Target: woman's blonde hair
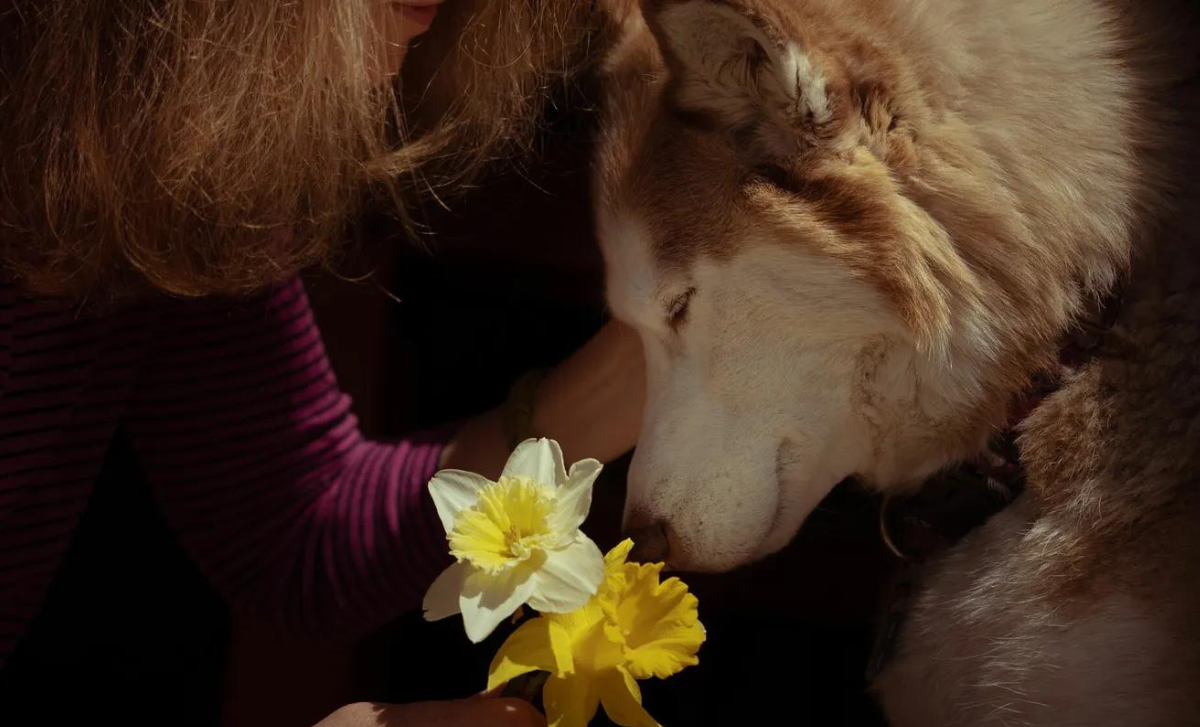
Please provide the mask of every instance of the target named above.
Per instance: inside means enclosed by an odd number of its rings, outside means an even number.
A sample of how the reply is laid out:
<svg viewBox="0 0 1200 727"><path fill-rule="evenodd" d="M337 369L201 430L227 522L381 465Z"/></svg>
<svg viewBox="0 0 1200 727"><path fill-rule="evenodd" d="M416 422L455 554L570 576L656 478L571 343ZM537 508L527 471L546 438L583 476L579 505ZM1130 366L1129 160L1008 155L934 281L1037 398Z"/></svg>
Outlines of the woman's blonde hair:
<svg viewBox="0 0 1200 727"><path fill-rule="evenodd" d="M432 34L416 44L406 97L419 102L421 128L403 131L393 88L382 87L371 65L378 48L370 0L0 0L0 261L8 274L41 293L113 298L148 287L183 296L247 292L315 263L329 262L367 183L431 190L468 180L492 158L526 142L549 80L563 76L595 24L590 3L571 0L448 0Z"/></svg>

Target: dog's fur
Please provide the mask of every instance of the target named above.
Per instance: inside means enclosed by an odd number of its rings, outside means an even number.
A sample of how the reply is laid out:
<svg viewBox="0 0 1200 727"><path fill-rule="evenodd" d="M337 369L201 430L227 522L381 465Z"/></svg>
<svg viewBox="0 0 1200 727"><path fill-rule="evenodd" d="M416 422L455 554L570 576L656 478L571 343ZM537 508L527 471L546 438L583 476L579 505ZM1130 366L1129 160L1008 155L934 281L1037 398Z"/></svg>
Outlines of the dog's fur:
<svg viewBox="0 0 1200 727"><path fill-rule="evenodd" d="M1122 279L1121 318L1092 359L1025 422L1021 442L1029 483L1026 494L931 567L894 661L876 686L894 725L1200 725L1200 385L1200 277L1192 248L1200 234L1198 185L1196 12L1178 0L649 0L623 11L624 36L607 61L605 119L596 168L597 216L613 312L640 330L647 354L649 389L645 426L631 472L627 522L661 522L668 530L672 566L708 570L729 569L783 547L826 492L848 475L884 492L911 489L936 470L978 453L1034 372L1054 361L1062 336Z"/></svg>

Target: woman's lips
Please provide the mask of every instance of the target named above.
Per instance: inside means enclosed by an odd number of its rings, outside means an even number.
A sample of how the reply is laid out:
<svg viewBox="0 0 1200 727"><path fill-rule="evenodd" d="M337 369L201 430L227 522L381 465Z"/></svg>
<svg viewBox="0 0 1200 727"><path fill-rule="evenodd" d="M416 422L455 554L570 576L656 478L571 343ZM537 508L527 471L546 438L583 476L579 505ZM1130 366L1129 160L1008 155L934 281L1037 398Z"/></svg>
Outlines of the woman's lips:
<svg viewBox="0 0 1200 727"><path fill-rule="evenodd" d="M427 28L431 26L438 12L438 8L436 4L409 5L411 4L400 3L399 6L404 17L416 25L421 28Z"/></svg>

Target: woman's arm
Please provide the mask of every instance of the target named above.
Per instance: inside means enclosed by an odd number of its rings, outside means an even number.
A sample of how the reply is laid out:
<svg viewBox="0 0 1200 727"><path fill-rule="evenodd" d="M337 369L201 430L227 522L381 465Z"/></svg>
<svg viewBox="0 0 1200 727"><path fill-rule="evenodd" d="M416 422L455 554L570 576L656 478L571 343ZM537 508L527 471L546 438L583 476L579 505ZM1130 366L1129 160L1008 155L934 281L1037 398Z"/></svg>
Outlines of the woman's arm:
<svg viewBox="0 0 1200 727"><path fill-rule="evenodd" d="M426 587L448 562L444 534L425 487L430 475L443 466L458 466L495 475L509 454L499 414L487 413L451 431L425 433L387 444L364 440L330 367L302 285L298 279L267 296L237 303L208 301L184 303L171 316L139 381L129 425L132 440L174 530L211 579L236 603L249 611L280 618L288 625L322 633L368 630L419 604ZM622 349L613 341L586 348L546 379L535 423L547 436L562 436L570 456L615 456L632 444L636 426L619 421L641 404L609 408L596 396L612 389L589 374ZM605 420L606 411L624 412L612 421ZM630 369L641 371L640 355Z"/></svg>

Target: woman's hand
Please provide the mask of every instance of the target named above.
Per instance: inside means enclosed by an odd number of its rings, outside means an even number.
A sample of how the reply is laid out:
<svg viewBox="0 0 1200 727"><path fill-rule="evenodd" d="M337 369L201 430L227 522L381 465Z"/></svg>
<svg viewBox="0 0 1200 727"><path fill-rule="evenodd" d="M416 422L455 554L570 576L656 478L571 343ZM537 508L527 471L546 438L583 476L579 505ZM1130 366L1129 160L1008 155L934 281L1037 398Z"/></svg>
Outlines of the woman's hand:
<svg viewBox="0 0 1200 727"><path fill-rule="evenodd" d="M590 457L607 463L625 454L635 446L640 431L645 392L645 362L640 340L634 330L616 321L607 324L575 354L547 374L536 394L532 425L533 435L553 438L561 444L567 462Z"/></svg>
<svg viewBox="0 0 1200 727"><path fill-rule="evenodd" d="M527 702L511 699L475 698L448 702L427 702L399 705L368 703L351 704L338 710L319 723L315 727L545 727L546 722L543 716Z"/></svg>
<svg viewBox="0 0 1200 727"><path fill-rule="evenodd" d="M561 445L567 462L590 457L608 463L634 448L639 433L645 393L645 364L641 344L635 331L616 321L607 324L577 352L545 376L534 398L531 434L555 439ZM494 410L466 422L443 453L442 466L476 472L492 478L498 476L511 451L506 439L502 411Z"/></svg>

